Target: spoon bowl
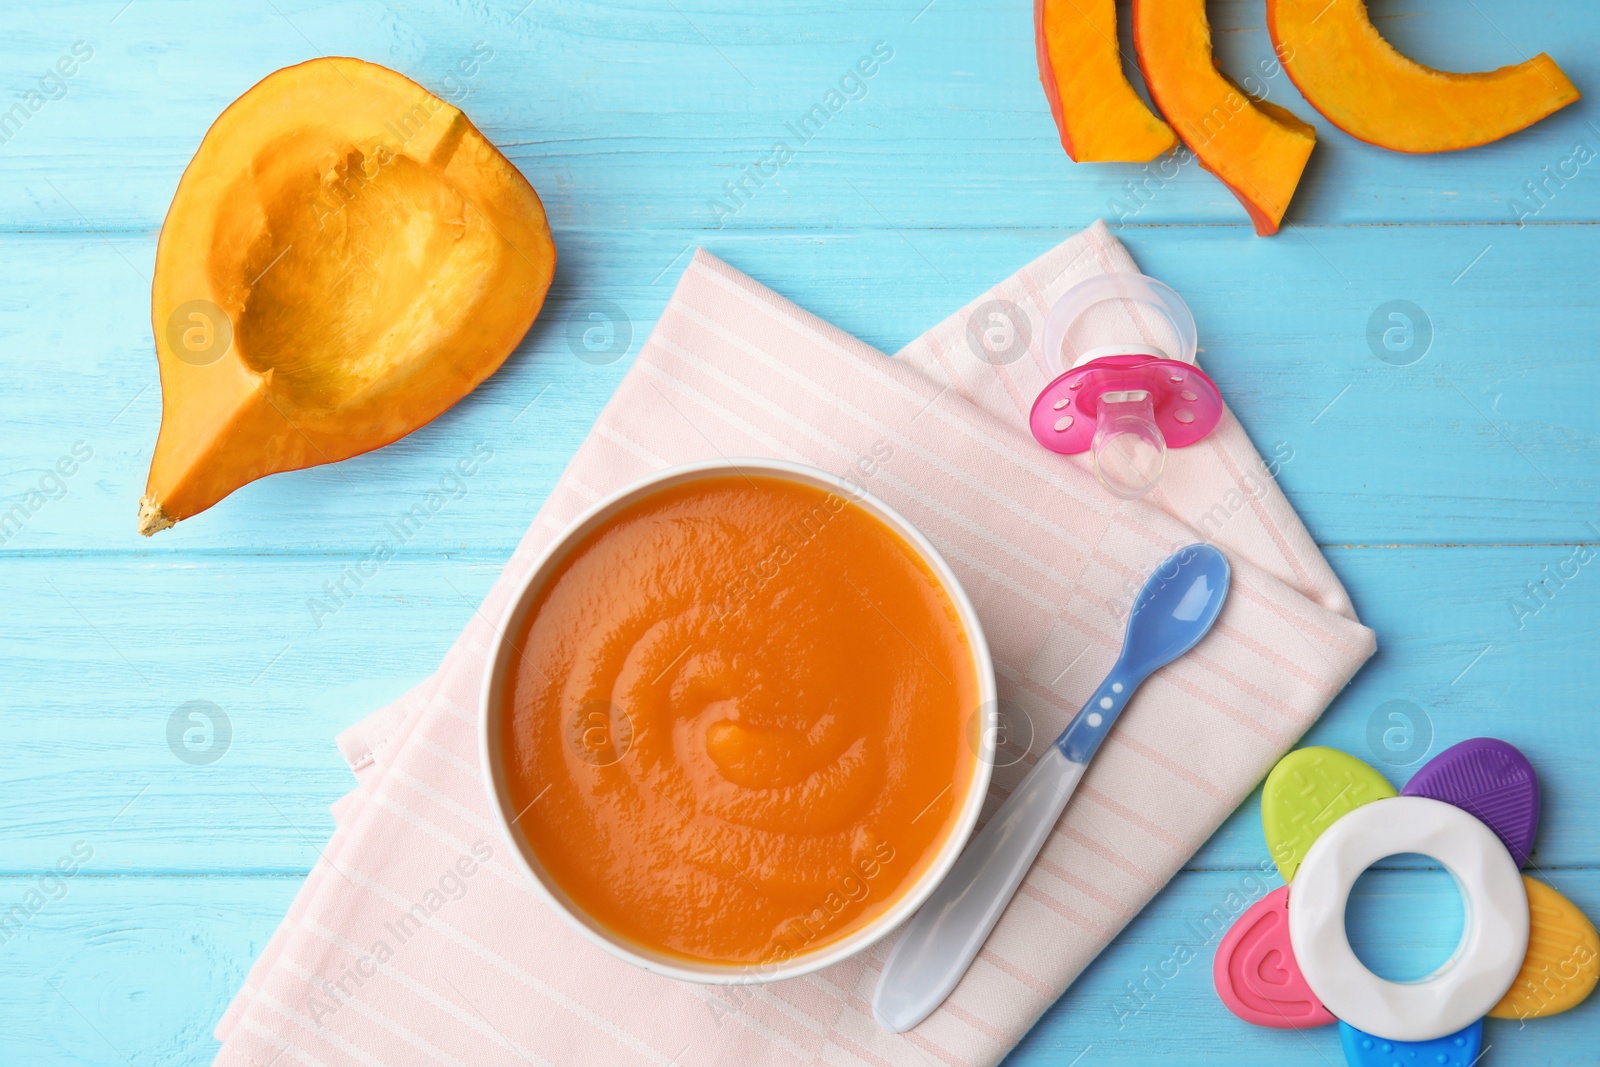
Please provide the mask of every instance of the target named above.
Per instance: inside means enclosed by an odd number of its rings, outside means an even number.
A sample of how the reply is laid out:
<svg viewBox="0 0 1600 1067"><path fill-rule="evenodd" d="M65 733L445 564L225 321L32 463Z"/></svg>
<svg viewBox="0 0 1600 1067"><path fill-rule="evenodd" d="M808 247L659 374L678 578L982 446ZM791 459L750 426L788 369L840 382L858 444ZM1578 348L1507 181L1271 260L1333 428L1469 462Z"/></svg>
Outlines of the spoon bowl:
<svg viewBox="0 0 1600 1067"><path fill-rule="evenodd" d="M1221 552L1208 544L1194 544L1178 551L1159 566L1140 590L1130 614L1120 663L1140 680L1189 651L1209 631L1223 605L1230 580L1230 566Z"/></svg>

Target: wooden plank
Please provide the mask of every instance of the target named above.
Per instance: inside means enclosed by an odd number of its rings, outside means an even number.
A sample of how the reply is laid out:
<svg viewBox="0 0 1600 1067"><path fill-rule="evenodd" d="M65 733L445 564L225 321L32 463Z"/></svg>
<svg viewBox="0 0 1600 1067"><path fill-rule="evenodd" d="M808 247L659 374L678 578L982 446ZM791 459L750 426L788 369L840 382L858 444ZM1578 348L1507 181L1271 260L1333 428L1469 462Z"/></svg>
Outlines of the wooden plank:
<svg viewBox="0 0 1600 1067"><path fill-rule="evenodd" d="M79 835L93 839L99 871L307 870L330 829L326 807L353 784L331 744L332 734L429 673L498 573L499 560L403 555L389 562L325 617L308 606L354 557L25 558L8 563L8 615L0 627L0 656L26 684L7 686L0 701L8 742L0 752L0 777L18 784L0 796L0 828L6 872L43 870ZM1590 564L1520 620L1511 601L1572 552L1565 547L1336 550L1330 556L1379 639L1380 652L1307 738L1369 759L1400 785L1426 754L1471 736L1499 735L1525 748L1545 782L1546 810L1535 863L1559 866L1600 864L1600 847L1590 814L1600 808L1600 781L1591 772L1591 753L1600 747L1600 707L1583 657L1600 632L1600 585ZM215 763L193 766L168 745L168 722L196 699L221 707L231 724L231 746ZM1247 867L1265 858L1256 798L1250 799L1195 859L1195 867ZM1405 749L1404 721L1390 718L1398 710L1418 729Z"/></svg>
<svg viewBox="0 0 1600 1067"><path fill-rule="evenodd" d="M5 1020L4 1062L17 1065L72 1064L100 1067L209 1064L217 1051L211 1029L295 895L299 877L197 878L111 878L85 873L44 889L51 895L0 947L0 1014ZM0 900L6 910L24 901L39 881L0 877Z"/></svg>
<svg viewBox="0 0 1600 1067"><path fill-rule="evenodd" d="M94 557L16 561L10 567L11 619L0 642L0 655L27 686L8 686L4 699L10 739L0 758L0 777L16 784L0 798L1 819L17 831L5 850L7 868L43 870L80 835L95 845L98 870L308 870L333 827L326 807L355 784L332 743L335 733L430 674L499 571L499 563L394 558L325 611L325 582L336 581L353 558L223 559L196 557L169 562Z"/></svg>
<svg viewBox="0 0 1600 1067"><path fill-rule="evenodd" d="M1063 154L1038 81L1029 8L947 0L919 13L920 3L880 0L824 10L802 0L763 4L759 13L715 1L630 7L623 18L599 2L543 3L518 15L516 3L485 10L293 3L195 8L178 0L143 0L111 22L119 3L45 6L0 44L0 62L24 92L80 39L94 56L0 148L0 227L153 230L163 217L179 175L209 125L228 103L271 70L320 55L353 55L390 65L459 102L540 189L559 228L1026 227L1048 220L1077 226L1129 203L1129 181L1152 191L1140 220L1245 226L1244 212L1222 186L1196 167L1078 166ZM1527 182L1543 183L1581 141L1600 149L1594 105L1583 101L1516 137L1466 153L1414 158L1367 146L1328 126L1274 67L1260 2L1211 4L1221 61L1238 79L1317 125L1321 142L1290 216L1291 225L1456 221L1514 222ZM1477 0L1468 11L1437 3L1381 12L1383 29L1414 55L1452 69L1490 68L1549 50L1581 88L1600 86L1599 31L1583 0ZM1589 164L1530 204L1535 221L1600 219L1600 187ZM881 40L894 57L858 91L850 82L816 135L804 142L789 131ZM782 142L798 152L745 203L728 203L723 187ZM469 79L454 67L481 40L494 57ZM718 196L737 210L729 220L711 204ZM115 160L116 181L102 176L106 160Z"/></svg>
<svg viewBox="0 0 1600 1067"><path fill-rule="evenodd" d="M1373 253L1372 230L1340 228L1268 243L1229 228L1128 228L1121 232L1143 267L1183 291L1200 321L1203 360L1264 453L1290 456L1279 477L1316 538L1327 544L1572 542L1600 537L1600 450L1584 348L1600 299L1593 272L1547 270L1588 238L1587 227L1453 227ZM391 521L451 476L458 458L483 442L495 455L412 540L417 549L506 551L514 544L633 357L598 366L584 360L583 332L620 313L635 355L698 240L693 234L582 232L557 234L562 258L548 304L523 346L496 376L438 421L389 448L333 466L276 476L245 488L208 513L146 542L134 534L134 519L161 410L148 316L149 236L13 235L0 239L4 262L29 267L0 272L0 304L15 310L3 327L12 360L0 407L11 430L0 441L0 511L37 503L20 527L0 529L0 551L348 551L369 547ZM724 235L709 241L709 249L868 342L892 351L1060 239L1065 231L984 234L940 231ZM95 455L60 491L48 471L80 441ZM1387 319L1392 301L1410 301L1410 318ZM1383 332L1413 348L1390 354Z"/></svg>
<svg viewBox="0 0 1600 1067"><path fill-rule="evenodd" d="M98 1067L204 1065L215 1053L209 1031L289 903L298 879L251 877L83 877L68 882L65 896L48 901L0 951L0 1016L6 1019L6 1060L18 1064L70 1063ZM1271 1067L1284 1063L1340 1063L1336 1033L1332 1028L1298 1033L1258 1029L1229 1015L1213 993L1210 967L1217 940L1243 902L1277 884L1237 870L1181 874L1079 979L1006 1061L1006 1067L1062 1067L1073 1063L1139 1066L1160 1062ZM1383 910L1371 924L1351 926L1358 945L1376 937L1390 941L1390 952L1438 952L1461 920L1438 873L1390 872L1376 879L1372 891ZM1570 1013L1526 1024L1490 1020L1486 1029L1498 1064L1566 1064L1588 1062L1597 1005L1589 1002ZM1592 915L1600 913L1600 871L1560 871L1554 884ZM22 900L30 882L0 877L0 901Z"/></svg>

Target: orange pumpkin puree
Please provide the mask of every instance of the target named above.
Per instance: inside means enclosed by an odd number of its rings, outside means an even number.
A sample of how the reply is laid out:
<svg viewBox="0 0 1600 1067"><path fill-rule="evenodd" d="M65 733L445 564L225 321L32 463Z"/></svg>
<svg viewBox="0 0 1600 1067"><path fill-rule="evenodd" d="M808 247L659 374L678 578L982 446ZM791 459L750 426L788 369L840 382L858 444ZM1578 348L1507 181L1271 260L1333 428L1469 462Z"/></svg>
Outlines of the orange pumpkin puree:
<svg viewBox="0 0 1600 1067"><path fill-rule="evenodd" d="M513 666L502 742L508 782L521 828L549 876L580 910L640 947L694 960L746 964L772 963L838 941L883 913L931 863L957 819L975 766L976 667L966 631L941 583L906 541L870 513L839 495L780 478L714 475L654 492L624 509L580 542L540 593L517 640L523 656Z"/></svg>

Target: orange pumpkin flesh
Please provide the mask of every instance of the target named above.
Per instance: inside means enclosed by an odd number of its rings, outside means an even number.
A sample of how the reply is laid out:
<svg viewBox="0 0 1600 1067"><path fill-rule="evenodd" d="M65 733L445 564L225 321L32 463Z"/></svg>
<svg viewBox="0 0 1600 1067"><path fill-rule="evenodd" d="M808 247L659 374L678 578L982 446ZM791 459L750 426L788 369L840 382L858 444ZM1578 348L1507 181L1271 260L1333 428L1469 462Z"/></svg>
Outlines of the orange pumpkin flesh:
<svg viewBox="0 0 1600 1067"><path fill-rule="evenodd" d="M158 243L152 298L152 316L163 395L163 419L138 520L145 536L210 507L233 490L265 475L340 460L390 443L440 415L501 365L532 324L550 284L556 254L540 199L526 180L460 111L394 71L355 59L325 58L274 72L238 99L213 124L180 181Z"/></svg>
<svg viewBox="0 0 1600 1067"><path fill-rule="evenodd" d="M1217 175L1247 209L1260 236L1276 233L1315 143L1315 130L1281 107L1251 98L1216 68L1204 0L1133 0L1134 33L1137 56L1152 97L1177 133L1206 169Z"/></svg>
<svg viewBox="0 0 1600 1067"><path fill-rule="evenodd" d="M1283 65L1307 101L1339 128L1361 140L1396 151L1418 153L1450 151L1485 144L1522 129L1580 98L1580 94L1550 56L1542 53L1529 60L1488 72L1463 74L1443 72L1414 62L1391 47L1371 23L1363 0L1267 0L1267 25Z"/></svg>
<svg viewBox="0 0 1600 1067"><path fill-rule="evenodd" d="M1150 111L1124 74L1118 43L1115 0L1035 0L1035 20L1039 75L1068 157L1078 162L1146 162L1174 148L1177 140L1170 127Z"/></svg>

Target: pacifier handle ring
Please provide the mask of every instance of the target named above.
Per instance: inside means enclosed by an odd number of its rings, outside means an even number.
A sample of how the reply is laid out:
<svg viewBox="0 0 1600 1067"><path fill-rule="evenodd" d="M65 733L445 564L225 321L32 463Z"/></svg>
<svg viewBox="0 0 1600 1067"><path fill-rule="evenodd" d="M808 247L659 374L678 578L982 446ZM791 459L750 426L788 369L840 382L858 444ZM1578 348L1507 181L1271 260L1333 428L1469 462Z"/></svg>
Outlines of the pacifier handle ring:
<svg viewBox="0 0 1600 1067"><path fill-rule="evenodd" d="M1046 319L1043 336L1044 356L1053 376L1107 355L1142 355L1168 359L1193 365L1197 355L1197 328L1192 312L1176 292L1160 281L1140 273L1116 272L1096 275L1071 287L1053 305ZM1145 343L1097 347L1081 354L1068 366L1063 350L1071 327L1093 306L1113 299L1126 299L1155 310L1170 324L1178 339L1179 352L1171 353L1152 343Z"/></svg>

